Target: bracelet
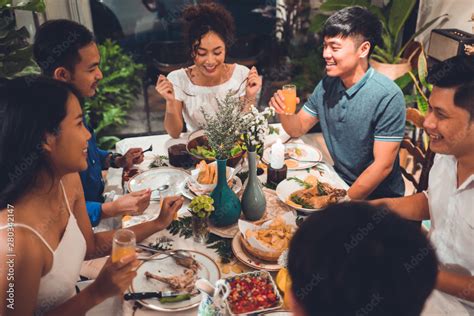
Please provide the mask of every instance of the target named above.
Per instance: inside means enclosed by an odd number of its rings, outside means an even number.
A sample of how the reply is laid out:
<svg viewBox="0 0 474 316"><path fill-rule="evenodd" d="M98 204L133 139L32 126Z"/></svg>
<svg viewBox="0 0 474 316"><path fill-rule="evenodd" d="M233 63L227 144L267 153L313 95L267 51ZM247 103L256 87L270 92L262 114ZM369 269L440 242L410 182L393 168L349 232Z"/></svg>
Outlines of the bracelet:
<svg viewBox="0 0 474 316"><path fill-rule="evenodd" d="M115 168L120 168L116 163L116 159L123 156L122 154L118 153L112 153L110 159L110 167Z"/></svg>

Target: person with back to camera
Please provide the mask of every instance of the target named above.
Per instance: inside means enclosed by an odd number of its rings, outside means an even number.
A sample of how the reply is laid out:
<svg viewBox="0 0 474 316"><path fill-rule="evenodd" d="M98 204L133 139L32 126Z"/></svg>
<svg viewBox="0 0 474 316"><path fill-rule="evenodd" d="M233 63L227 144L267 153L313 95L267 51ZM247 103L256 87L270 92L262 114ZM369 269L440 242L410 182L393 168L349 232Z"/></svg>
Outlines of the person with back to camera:
<svg viewBox="0 0 474 316"><path fill-rule="evenodd" d="M232 45L234 37L234 20L230 13L220 5L213 3L205 3L187 7L182 14L185 25L185 39L193 62L192 66L171 72L167 77L160 75L156 85L156 90L166 101L166 110L164 122L165 129L172 138L179 138L185 123L188 131L192 132L199 129L204 122L204 117L201 111L202 106L207 113L214 113L217 108L217 99L223 100L230 90L238 92L234 96L244 98L247 110L250 105L255 104L258 91L260 90L262 82L255 67L250 70L246 67L238 64L229 64L225 62L228 49Z"/></svg>
<svg viewBox="0 0 474 316"><path fill-rule="evenodd" d="M362 316L366 315L387 316L419 316L423 309L425 302L434 288L438 271L436 254L430 243L418 228L386 209L372 206L364 202L352 202L333 205L308 217L302 224L291 240L288 257L288 268L292 283L290 294L290 305L295 316ZM417 263L412 264L414 257Z"/></svg>

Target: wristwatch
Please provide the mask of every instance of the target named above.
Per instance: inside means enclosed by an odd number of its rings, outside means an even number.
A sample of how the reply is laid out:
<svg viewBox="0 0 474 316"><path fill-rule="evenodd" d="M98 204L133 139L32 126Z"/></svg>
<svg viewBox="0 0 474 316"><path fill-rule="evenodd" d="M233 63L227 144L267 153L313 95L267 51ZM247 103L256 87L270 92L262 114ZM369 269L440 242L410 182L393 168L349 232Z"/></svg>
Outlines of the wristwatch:
<svg viewBox="0 0 474 316"><path fill-rule="evenodd" d="M122 154L118 153L111 153L110 161L109 164L110 162L110 167L115 168L120 168L116 163L116 159L123 156Z"/></svg>

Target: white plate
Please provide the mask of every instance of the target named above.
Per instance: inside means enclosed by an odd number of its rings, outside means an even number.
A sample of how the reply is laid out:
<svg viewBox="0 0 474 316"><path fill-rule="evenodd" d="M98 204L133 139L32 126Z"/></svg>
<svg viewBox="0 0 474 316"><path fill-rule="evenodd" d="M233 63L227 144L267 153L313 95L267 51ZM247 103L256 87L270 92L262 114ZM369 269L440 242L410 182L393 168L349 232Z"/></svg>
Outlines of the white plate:
<svg viewBox="0 0 474 316"><path fill-rule="evenodd" d="M302 180L304 180L307 176L311 174L317 177L319 181L321 181L329 184L335 188L338 188L347 190L348 186L342 184L340 178L335 178L338 176L325 165L321 163L321 168L324 170L322 176L318 171L312 170L309 172L301 171L292 175L292 177L296 177ZM278 197L282 202L291 207L298 210L308 214L318 211L322 209L312 209L295 207L287 203L288 197L294 192L298 190L304 189L304 187L299 184L295 181L286 179L279 183L276 189L276 193Z"/></svg>
<svg viewBox="0 0 474 316"><path fill-rule="evenodd" d="M315 161L313 162L300 162L296 160L291 160L297 163L296 167L287 168L290 170L301 170L313 167L320 161L322 160L322 153L316 148L312 146L306 144L300 143L292 143L288 144L285 144L285 154L290 150L297 148L301 149L303 153L298 159L303 160ZM271 151L271 147L265 149L262 159L262 161L268 164L270 163Z"/></svg>
<svg viewBox="0 0 474 316"><path fill-rule="evenodd" d="M237 259L245 265L255 269L261 270L272 271L279 271L282 267L277 263L273 263L261 260L253 256L245 251L241 244L241 237L242 239L240 232L233 237L232 243L232 248L233 252Z"/></svg>
<svg viewBox="0 0 474 316"><path fill-rule="evenodd" d="M127 187L129 192L134 192L149 188L153 190L163 185L169 185L169 189L165 191L168 195L183 194L185 181L190 175L181 169L169 167L161 167L148 170L136 175L129 180ZM160 196L159 192L156 190L152 192L151 199L154 200L159 200Z"/></svg>
<svg viewBox="0 0 474 316"><path fill-rule="evenodd" d="M185 182L185 184L182 191L183 196L191 200L195 197L197 193L202 194L209 194L213 191L206 192L202 192L202 193L198 191L195 192L189 187L193 185L191 184L190 186L190 181L193 181L188 177ZM242 188L242 183L239 177L235 176L234 175L233 181L234 185L232 186L232 190L237 194Z"/></svg>
<svg viewBox="0 0 474 316"><path fill-rule="evenodd" d="M152 279L148 279L144 276L146 271L163 276L182 274L185 268L176 264L172 257L168 257L162 260L151 260L143 262L137 269L137 275L133 281L129 291L130 293L139 292L162 291L170 291L171 289L168 285L159 281ZM158 311L174 311L172 312L187 310L195 307L199 305L201 300L201 293L193 296L190 300L174 303L161 304L158 299L152 299L140 300L139 302L146 307ZM206 255L196 251L186 250L191 253L193 257L201 266L197 274L199 278L204 278L208 280L213 284L221 277L219 269L214 260ZM162 254L158 254L155 256L167 256Z"/></svg>

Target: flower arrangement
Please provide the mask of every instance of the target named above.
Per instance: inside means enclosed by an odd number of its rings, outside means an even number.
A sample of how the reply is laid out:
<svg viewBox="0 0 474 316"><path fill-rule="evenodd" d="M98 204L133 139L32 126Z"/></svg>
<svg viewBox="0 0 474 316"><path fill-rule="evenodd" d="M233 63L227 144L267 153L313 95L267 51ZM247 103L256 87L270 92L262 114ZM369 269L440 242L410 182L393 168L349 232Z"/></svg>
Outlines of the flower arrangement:
<svg viewBox="0 0 474 316"><path fill-rule="evenodd" d="M189 205L190 212L195 216L199 217L200 218L205 218L209 217L212 212L214 211L214 207L213 205L214 201L210 196L206 195L201 195L194 197Z"/></svg>
<svg viewBox="0 0 474 316"><path fill-rule="evenodd" d="M239 133L241 134L248 151L251 152L257 151L263 144L265 137L269 134L270 128L269 129L268 119L272 116L276 114L273 108L267 107L264 111L260 112L258 110L254 105L252 105L250 111L240 117L242 129Z"/></svg>
<svg viewBox="0 0 474 316"><path fill-rule="evenodd" d="M205 131L210 146L216 153L216 158L220 160L231 158L231 151L239 140L241 128L241 114L245 104L239 97L235 97L230 91L222 101L217 99L218 108L215 115L211 115L203 109L201 109L206 122L202 127Z"/></svg>

